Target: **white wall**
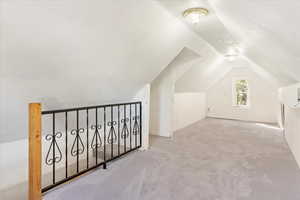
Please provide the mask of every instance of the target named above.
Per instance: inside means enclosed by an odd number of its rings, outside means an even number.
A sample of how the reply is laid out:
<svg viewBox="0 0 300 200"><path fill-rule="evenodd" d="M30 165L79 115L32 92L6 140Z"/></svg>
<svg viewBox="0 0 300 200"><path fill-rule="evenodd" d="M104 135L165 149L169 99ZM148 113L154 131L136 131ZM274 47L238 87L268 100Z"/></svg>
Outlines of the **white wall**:
<svg viewBox="0 0 300 200"><path fill-rule="evenodd" d="M205 118L207 109L206 102L206 97L205 93L175 93L174 100L174 116L173 130L175 131L179 129L183 128L189 125Z"/></svg>
<svg viewBox="0 0 300 200"><path fill-rule="evenodd" d="M225 77L207 91L208 113L208 117L213 117L233 119L274 123L277 123L277 118L280 107L277 93L278 87L265 80L256 73L252 71L249 67L234 67ZM239 108L233 106L232 93L232 79L240 77L245 78L249 81L250 95L250 107L246 109Z"/></svg>
<svg viewBox="0 0 300 200"><path fill-rule="evenodd" d="M142 127L142 150L146 150L149 148L149 144L150 120L150 88L151 88L150 84L147 84L145 87L138 91L138 92L132 100L135 101L141 101L142 103L142 122L143 120Z"/></svg>
<svg viewBox="0 0 300 200"><path fill-rule="evenodd" d="M294 96L295 98L297 97L291 93L295 92L300 87L300 83L287 87L281 89L282 93L282 98L283 102L285 105L285 136L291 150L292 151L299 166L300 168L300 122L300 107L296 108L294 107L294 103L291 104L291 102L295 102Z"/></svg>
<svg viewBox="0 0 300 200"><path fill-rule="evenodd" d="M179 77L193 65L200 56L191 50L184 48L172 61L162 73L152 82L151 91L151 109L150 126L151 128L150 133L153 135L157 135L167 137L171 137L173 133L173 108L174 100L175 84Z"/></svg>
<svg viewBox="0 0 300 200"><path fill-rule="evenodd" d="M281 99L284 103L287 106L291 108L300 108L300 106L298 90L300 91L300 86L299 84L295 84L287 87L281 88L279 91Z"/></svg>
<svg viewBox="0 0 300 200"><path fill-rule="evenodd" d="M291 150L292 151L299 166L300 168L300 131L299 133L300 127L300 122L299 124L300 118L300 109L293 109L287 106L286 111L285 131L285 136Z"/></svg>
<svg viewBox="0 0 300 200"><path fill-rule="evenodd" d="M207 60L200 64L196 64L188 71L181 77L177 81L175 86L176 92L196 92L194 93L201 92L206 92L209 87L210 87L223 77L223 76L231 70L231 66L229 65L222 66L221 64L224 60L223 56L219 56L214 60Z"/></svg>

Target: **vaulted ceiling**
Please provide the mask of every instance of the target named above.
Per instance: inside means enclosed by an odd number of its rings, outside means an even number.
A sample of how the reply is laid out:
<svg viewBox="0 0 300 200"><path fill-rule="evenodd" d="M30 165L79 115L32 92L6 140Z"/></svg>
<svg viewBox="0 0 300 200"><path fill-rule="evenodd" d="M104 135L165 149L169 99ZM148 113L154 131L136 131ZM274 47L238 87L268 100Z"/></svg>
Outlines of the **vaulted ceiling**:
<svg viewBox="0 0 300 200"><path fill-rule="evenodd" d="M154 0L135 0L118 1L106 0L81 0L77 1L69 0L50 1L46 0L39 1L35 0L0 0L0 128L0 141L10 141L27 137L27 104L31 102L42 102L44 110L79 106L96 105L109 102L111 103L130 100L138 91L157 77L160 72L165 68L184 47L188 47L200 55L203 60L213 60L217 53L214 49Z"/></svg>
<svg viewBox="0 0 300 200"><path fill-rule="evenodd" d="M157 0L166 9L176 17L181 20L201 37L214 47L220 54L226 55L231 48L238 48L241 52L242 56L251 62L269 72L285 84L289 84L300 81L300 46L299 23L300 15L299 11L300 7L300 2L295 0L290 0L288 4L283 0L252 0L250 1L242 0ZM204 7L210 10L210 14L202 19L197 25L189 24L182 16L182 12L186 9L191 7Z"/></svg>
<svg viewBox="0 0 300 200"><path fill-rule="evenodd" d="M288 5L284 0L221 0L147 0L143 1L137 0L118 1L104 0L75 1L69 0L50 1L22 0L0 0L0 115L0 134L2 140L9 141L26 137L26 131L21 132L18 130L27 130L27 102L38 101L43 102L44 109L59 108L73 106L98 104L103 102L127 99L133 95L146 84L154 80L184 47L188 47L201 56L198 62L190 73L195 79L199 79L196 73L202 73L204 83L199 83L204 87L212 84L229 70L226 65L217 62L232 48L239 47L246 59L261 72L268 71L286 84L293 83L300 80L299 55L300 45L298 32L299 4L294 0L290 0ZM196 6L207 7L210 11L210 15L206 17L196 26L186 23L182 17L182 12L187 8Z"/></svg>

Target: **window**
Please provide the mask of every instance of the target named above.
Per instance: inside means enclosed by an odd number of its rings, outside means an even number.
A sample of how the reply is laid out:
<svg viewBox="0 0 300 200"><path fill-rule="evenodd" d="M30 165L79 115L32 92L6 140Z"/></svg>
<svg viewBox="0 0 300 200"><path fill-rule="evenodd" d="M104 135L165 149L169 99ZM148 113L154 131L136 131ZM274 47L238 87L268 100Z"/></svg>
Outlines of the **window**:
<svg viewBox="0 0 300 200"><path fill-rule="evenodd" d="M249 105L249 88L248 81L245 79L235 79L233 82L233 104L234 106L243 107L248 107Z"/></svg>

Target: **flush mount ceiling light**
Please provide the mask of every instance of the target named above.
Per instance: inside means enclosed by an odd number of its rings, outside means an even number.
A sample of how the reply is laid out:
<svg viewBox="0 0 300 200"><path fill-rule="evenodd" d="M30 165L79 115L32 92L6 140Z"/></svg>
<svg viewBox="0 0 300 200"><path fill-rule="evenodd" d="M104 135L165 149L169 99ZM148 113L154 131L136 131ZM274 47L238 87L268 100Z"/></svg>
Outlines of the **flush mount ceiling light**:
<svg viewBox="0 0 300 200"><path fill-rule="evenodd" d="M234 48L230 48L225 56L226 59L230 61L232 61L236 59L236 58L240 56L240 52L241 52L240 48L236 47L232 47Z"/></svg>
<svg viewBox="0 0 300 200"><path fill-rule="evenodd" d="M233 61L239 56L237 55L225 55L225 58L229 61Z"/></svg>
<svg viewBox="0 0 300 200"><path fill-rule="evenodd" d="M201 17L206 16L209 14L209 10L205 8L197 7L193 8L190 8L184 11L183 13L183 17L187 19L187 20L193 24L195 24L199 23Z"/></svg>

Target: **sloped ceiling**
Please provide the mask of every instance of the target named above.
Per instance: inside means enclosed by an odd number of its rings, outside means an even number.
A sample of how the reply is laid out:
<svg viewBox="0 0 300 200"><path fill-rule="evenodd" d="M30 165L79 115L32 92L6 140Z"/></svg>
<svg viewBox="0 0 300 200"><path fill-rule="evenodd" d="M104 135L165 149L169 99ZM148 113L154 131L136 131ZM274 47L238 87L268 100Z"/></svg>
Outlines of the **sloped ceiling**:
<svg viewBox="0 0 300 200"><path fill-rule="evenodd" d="M195 60L200 58L201 56L192 50L186 47L184 47L179 53L169 64L164 70L167 70L170 66L171 65L181 66Z"/></svg>
<svg viewBox="0 0 300 200"><path fill-rule="evenodd" d="M27 107L29 102L42 102L44 110L80 106L95 105L129 100L136 92L154 79L185 46L192 49L204 59L213 59L218 54L214 49L156 2L152 1L130 0L123 1L101 0L56 0L52 1L46 0L0 0L0 123L0 142L25 138L27 134Z"/></svg>
<svg viewBox="0 0 300 200"><path fill-rule="evenodd" d="M209 43L219 52L224 55L233 47L237 47L241 49L242 55L257 65L265 69L285 84L291 84L300 81L300 37L299 33L300 5L300 1L292 0L288 3L283 0L253 0L249 1L235 0L165 0L156 0L160 3L175 16L183 21L182 12L186 9L192 7L204 7L210 9L210 15L202 19L199 24L195 25L185 23L200 36Z"/></svg>
<svg viewBox="0 0 300 200"><path fill-rule="evenodd" d="M260 67L254 63L247 59L242 57L243 58L238 58L234 61L227 61L221 58L217 59L211 64L203 63L201 67L193 67L188 71L177 81L175 86L176 92L206 92L210 89L217 83L221 80L231 71L235 68L247 68L256 74L268 84L274 88L278 88L282 86L282 82L273 76L267 71Z"/></svg>

